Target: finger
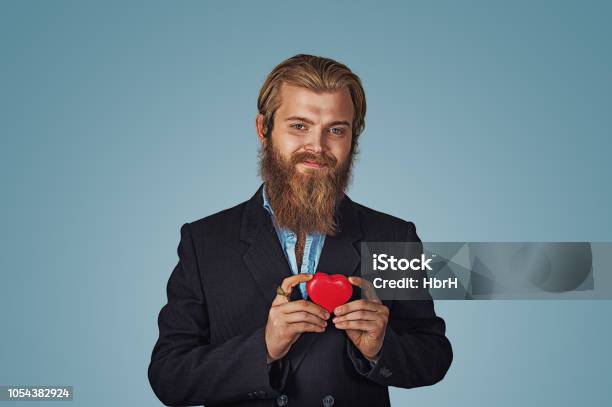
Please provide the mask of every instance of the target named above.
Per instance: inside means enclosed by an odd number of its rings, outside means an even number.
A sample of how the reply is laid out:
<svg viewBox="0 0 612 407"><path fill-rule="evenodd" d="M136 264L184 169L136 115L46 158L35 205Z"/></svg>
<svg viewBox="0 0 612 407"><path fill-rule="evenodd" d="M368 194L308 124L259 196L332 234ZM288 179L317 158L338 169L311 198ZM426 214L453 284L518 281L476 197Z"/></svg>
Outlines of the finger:
<svg viewBox="0 0 612 407"><path fill-rule="evenodd" d="M376 312L363 310L358 310L333 318L334 323L351 320L367 320L369 321L386 320L386 316L380 312Z"/></svg>
<svg viewBox="0 0 612 407"><path fill-rule="evenodd" d="M338 307L334 310L334 314L338 316L351 312L359 310L363 310L383 312L388 308L382 304L374 302L367 300L362 299L350 302Z"/></svg>
<svg viewBox="0 0 612 407"><path fill-rule="evenodd" d="M308 280L312 279L313 275L306 273L302 273L285 278L280 284L282 290L288 295L284 296L277 293L271 306L274 306L289 302L289 297L291 293L293 288L297 285Z"/></svg>
<svg viewBox="0 0 612 407"><path fill-rule="evenodd" d="M288 313L304 311L312 314L324 320L328 319L330 315L329 312L322 307L309 301L303 300L299 300L295 301L292 301L282 306L282 313Z"/></svg>
<svg viewBox="0 0 612 407"><path fill-rule="evenodd" d="M371 282L360 277L352 276L348 278L350 283L360 288L361 288L363 296L367 299L375 302L382 303L379 298L376 292L375 288Z"/></svg>
<svg viewBox="0 0 612 407"><path fill-rule="evenodd" d="M335 324L336 328L344 330L358 330L368 332L375 331L379 325L372 321L366 321L361 320L357 321L346 321L340 322Z"/></svg>
<svg viewBox="0 0 612 407"><path fill-rule="evenodd" d="M305 322L298 322L287 325L287 329L293 334L298 334L308 332L324 332L325 328L318 325Z"/></svg>
<svg viewBox="0 0 612 407"><path fill-rule="evenodd" d="M299 311L287 314L286 314L284 318L285 322L290 323L302 322L306 322L320 326L324 327L328 324L326 321L308 312L304 311Z"/></svg>

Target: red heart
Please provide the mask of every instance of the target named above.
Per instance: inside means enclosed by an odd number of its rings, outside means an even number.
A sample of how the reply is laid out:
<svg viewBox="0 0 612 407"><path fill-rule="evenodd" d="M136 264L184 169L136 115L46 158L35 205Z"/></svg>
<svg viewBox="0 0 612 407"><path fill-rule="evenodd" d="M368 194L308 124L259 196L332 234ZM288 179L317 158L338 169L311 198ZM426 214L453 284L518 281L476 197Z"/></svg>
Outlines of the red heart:
<svg viewBox="0 0 612 407"><path fill-rule="evenodd" d="M352 297L352 286L347 277L341 274L330 275L320 272L316 272L313 278L306 283L306 287L309 298L315 303L321 306L331 313L336 307L345 303Z"/></svg>

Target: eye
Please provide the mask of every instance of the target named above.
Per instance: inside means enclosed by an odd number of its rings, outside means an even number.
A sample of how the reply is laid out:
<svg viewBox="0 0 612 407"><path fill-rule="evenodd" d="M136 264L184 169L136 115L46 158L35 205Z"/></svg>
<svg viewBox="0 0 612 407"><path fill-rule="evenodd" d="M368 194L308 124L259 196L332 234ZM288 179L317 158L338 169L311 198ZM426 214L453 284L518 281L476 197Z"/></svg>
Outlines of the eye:
<svg viewBox="0 0 612 407"><path fill-rule="evenodd" d="M331 128L330 130L333 134L338 135L343 135L345 133L345 129L341 128Z"/></svg>
<svg viewBox="0 0 612 407"><path fill-rule="evenodd" d="M296 123L294 124L293 124L289 127L292 127L298 130L303 130L305 129L305 125L301 123Z"/></svg>

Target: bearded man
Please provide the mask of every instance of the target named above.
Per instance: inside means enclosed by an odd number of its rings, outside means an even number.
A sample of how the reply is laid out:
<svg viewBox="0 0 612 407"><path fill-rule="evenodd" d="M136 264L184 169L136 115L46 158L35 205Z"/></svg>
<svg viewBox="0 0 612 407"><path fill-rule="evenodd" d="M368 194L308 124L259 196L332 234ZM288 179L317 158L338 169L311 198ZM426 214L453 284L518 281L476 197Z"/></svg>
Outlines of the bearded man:
<svg viewBox="0 0 612 407"><path fill-rule="evenodd" d="M264 182L250 199L234 207L182 226L178 263L170 277L167 288L168 301L159 314L159 338L153 350L147 376L156 395L165 405L284 406L390 406L388 386L407 388L435 384L444 377L452 361L452 348L445 334L445 322L435 314L432 300L381 301L373 294L360 299L358 293L367 283L360 276L360 241L420 242L413 223L356 204L346 194L359 138L365 124L366 100L360 79L346 66L331 59L299 54L281 63L270 73L260 91L256 129L260 144L260 173ZM309 300L305 286L315 271L345 275L356 288L350 301L331 313Z"/></svg>

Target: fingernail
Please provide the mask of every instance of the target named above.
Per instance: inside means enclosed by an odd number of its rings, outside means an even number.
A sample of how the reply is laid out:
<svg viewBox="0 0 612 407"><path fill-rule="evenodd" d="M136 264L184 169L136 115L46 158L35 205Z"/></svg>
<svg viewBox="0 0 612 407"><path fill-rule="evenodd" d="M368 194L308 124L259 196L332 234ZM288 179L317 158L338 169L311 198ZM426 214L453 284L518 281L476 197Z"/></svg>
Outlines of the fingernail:
<svg viewBox="0 0 612 407"><path fill-rule="evenodd" d="M342 311L342 307L337 307L334 311L335 314L337 314L341 312Z"/></svg>
<svg viewBox="0 0 612 407"><path fill-rule="evenodd" d="M339 318L333 318L332 322L335 323L337 323L338 319Z"/></svg>
<svg viewBox="0 0 612 407"><path fill-rule="evenodd" d="M324 312L324 318L327 319L330 317L330 314L326 312L325 314Z"/></svg>

